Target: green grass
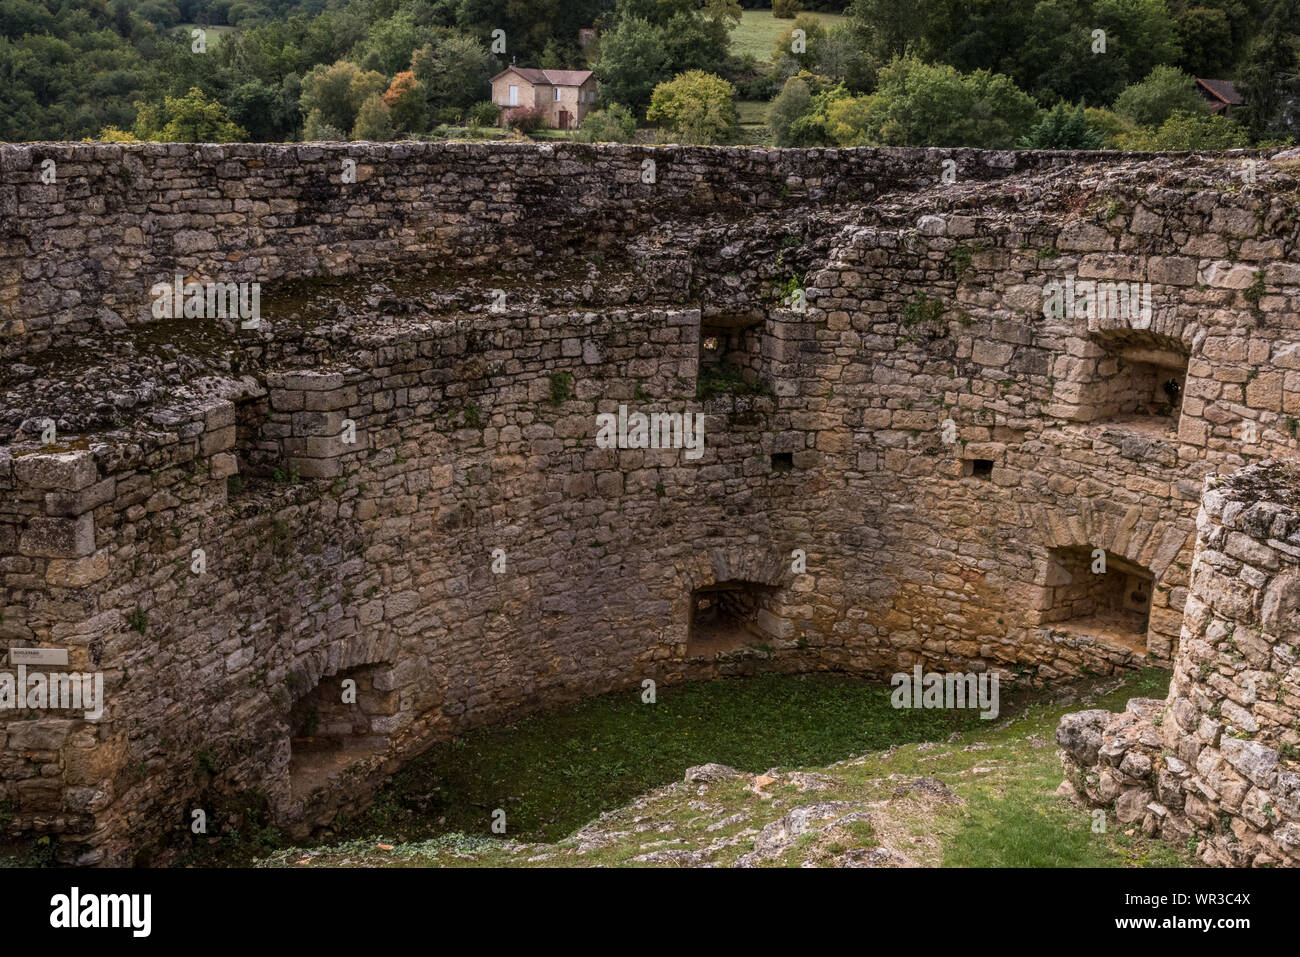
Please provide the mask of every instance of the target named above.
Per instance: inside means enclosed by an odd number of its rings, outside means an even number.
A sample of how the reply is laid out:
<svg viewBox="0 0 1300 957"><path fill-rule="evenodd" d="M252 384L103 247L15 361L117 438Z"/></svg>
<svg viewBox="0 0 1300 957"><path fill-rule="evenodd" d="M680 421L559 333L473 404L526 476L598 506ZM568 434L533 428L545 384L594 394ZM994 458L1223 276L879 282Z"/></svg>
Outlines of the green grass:
<svg viewBox="0 0 1300 957"><path fill-rule="evenodd" d="M745 395L764 394L767 390L762 383L752 383L745 378L740 370L726 365L714 365L706 367L699 372L697 379L696 398L702 400L721 395Z"/></svg>
<svg viewBox="0 0 1300 957"><path fill-rule="evenodd" d="M219 43L224 36L235 33L238 28L226 25L215 25L203 26L197 23L184 23L178 25L175 29L184 30L186 37L190 37L190 31L196 28L202 28L205 32L205 43L209 49Z"/></svg>
<svg viewBox="0 0 1300 957"><path fill-rule="evenodd" d="M982 724L975 712L892 708L889 687L848 677L814 676L766 676L661 687L656 705L641 704L639 689L591 699L569 708L537 715L504 727L479 730L431 749L397 775L369 812L344 829L344 838L383 833L417 840L448 831L485 833L491 808L506 808L512 839L557 840L604 811L617 808L648 789L679 779L688 767L713 761L756 773L774 765L821 765L861 752L938 737Z"/></svg>
<svg viewBox="0 0 1300 957"><path fill-rule="evenodd" d="M759 126L766 127L766 113L770 104L766 101L758 100L740 100L735 103L739 122L742 127L753 126Z"/></svg>
<svg viewBox="0 0 1300 957"><path fill-rule="evenodd" d="M754 55L761 62L769 61L773 52L775 40L793 26L794 20L774 18L770 9L743 10L741 21L731 33L731 47L733 55L742 56L747 53ZM849 22L849 17L839 14L815 12L811 14L819 19L826 30Z"/></svg>
<svg viewBox="0 0 1300 957"><path fill-rule="evenodd" d="M499 728L477 731L429 751L396 777L371 812L343 830L340 841L311 850L284 848L262 861L269 866L631 866L646 844L666 837L687 850L735 835L732 845L713 852L712 862L724 867L753 848L752 834L796 805L820 801L872 802L870 817L817 843L811 836L768 866L835 865L845 850L885 842L924 866L1058 867L1137 867L1194 865L1186 849L1144 837L1136 827L1108 818L1105 834L1092 834L1092 813L1054 794L1062 776L1053 735L1062 714L1090 707L1120 710L1130 697L1160 697L1168 687L1169 673L1152 669L1083 699L1043 700L1040 694L1003 695L1000 719L982 722L974 711L896 710L889 706L889 688L841 676L772 676L661 688L657 705L641 704L636 690L605 696ZM681 779L685 767L713 761L753 773L780 767L765 797L754 793L753 778L728 779L708 786L704 807L696 787L652 788ZM924 776L939 778L961 800L939 803L897 798L898 783ZM820 792L805 792L783 776L799 765L826 783ZM495 807L506 807L510 833L505 841L489 836L487 822ZM609 811L596 830L606 836L584 849L574 831Z"/></svg>

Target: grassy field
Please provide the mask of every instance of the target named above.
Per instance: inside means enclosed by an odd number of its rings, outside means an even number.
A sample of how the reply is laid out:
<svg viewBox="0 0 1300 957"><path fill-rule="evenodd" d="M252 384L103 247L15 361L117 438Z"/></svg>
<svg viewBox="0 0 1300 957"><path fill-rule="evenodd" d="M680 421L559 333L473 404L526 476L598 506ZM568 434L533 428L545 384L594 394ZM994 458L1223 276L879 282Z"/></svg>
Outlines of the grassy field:
<svg viewBox="0 0 1300 957"><path fill-rule="evenodd" d="M775 18L770 9L743 10L741 23L731 32L732 53L739 56L749 53L761 61L770 61L776 39L793 26L793 20ZM841 14L811 13L828 29L848 22L849 18Z"/></svg>
<svg viewBox="0 0 1300 957"><path fill-rule="evenodd" d="M225 25L211 25L201 28L205 30L205 41L208 46L212 46L220 42L221 38L229 34L233 34L239 28ZM198 23L184 23L178 25L177 29L183 30L188 38L192 29L200 27Z"/></svg>
<svg viewBox="0 0 1300 957"><path fill-rule="evenodd" d="M1129 697L1163 695L1169 673L1153 670L1087 694L1016 703L1004 695L999 722L982 721L972 712L894 710L888 688L838 676L774 676L662 688L657 704L645 706L633 692L598 698L499 728L477 731L431 750L398 775L367 814L341 828L336 839L315 848L285 847L262 859L265 866L613 866L645 864L647 849L667 845L724 867L754 848L754 835L798 803L851 801L870 809L870 820L807 843L765 863L787 867L810 861L834 865L848 849L886 844L922 866L1067 867L1187 866L1195 863L1189 848L1168 846L1110 818L1104 833L1093 833L1091 814L1054 793L1063 776L1052 736L1062 714L1091 706L1119 710ZM697 788L680 784L684 768L708 762L727 764L747 774ZM939 778L955 800L931 800L919 792L899 798L899 781ZM494 808L506 809L509 837L493 838L488 818ZM811 780L819 793L804 794Z"/></svg>

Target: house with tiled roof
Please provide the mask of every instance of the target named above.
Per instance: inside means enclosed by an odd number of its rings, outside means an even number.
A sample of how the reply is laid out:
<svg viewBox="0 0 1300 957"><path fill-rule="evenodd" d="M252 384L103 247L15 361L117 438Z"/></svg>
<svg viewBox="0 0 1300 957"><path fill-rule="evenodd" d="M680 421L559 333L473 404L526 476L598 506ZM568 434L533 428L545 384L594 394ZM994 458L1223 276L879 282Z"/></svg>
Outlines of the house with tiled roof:
<svg viewBox="0 0 1300 957"><path fill-rule="evenodd" d="M1219 115L1230 115L1233 108L1241 105L1245 102L1231 81L1210 79L1196 78L1195 82L1198 91L1207 101L1212 112Z"/></svg>
<svg viewBox="0 0 1300 957"><path fill-rule="evenodd" d="M535 107L543 110L548 125L557 129L576 129L594 105L596 98L596 81L591 70L560 70L523 68L512 65L491 80L493 102L507 111L512 108Z"/></svg>

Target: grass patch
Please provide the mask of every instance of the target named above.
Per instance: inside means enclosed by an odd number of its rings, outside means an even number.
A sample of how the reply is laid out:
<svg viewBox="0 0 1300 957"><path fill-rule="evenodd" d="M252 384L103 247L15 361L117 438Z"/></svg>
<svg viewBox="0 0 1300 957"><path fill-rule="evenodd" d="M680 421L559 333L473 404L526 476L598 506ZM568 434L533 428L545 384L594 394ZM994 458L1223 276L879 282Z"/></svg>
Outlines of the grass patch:
<svg viewBox="0 0 1300 957"><path fill-rule="evenodd" d="M769 62L773 53L775 41L794 25L794 19L776 19L769 8L742 11L741 21L731 33L731 53L736 56L751 54L761 62ZM815 16L826 30L848 23L849 18L843 15L818 12L813 12L805 15Z"/></svg>
<svg viewBox="0 0 1300 957"><path fill-rule="evenodd" d="M749 395L764 394L765 390L761 383L753 383L744 378L740 370L727 365L718 365L705 368L698 375L696 387L696 399L704 400L721 395Z"/></svg>
<svg viewBox="0 0 1300 957"><path fill-rule="evenodd" d="M761 676L687 684L662 689L657 704L641 704L638 689L605 696L498 728L478 730L431 749L398 774L367 813L344 829L344 838L376 833L397 834L402 841L421 840L448 831L486 833L492 808L506 808L511 839L558 840L602 812L621 806L648 789L679 779L689 766L717 762L756 773L774 765L822 765L865 751L935 738L983 724L975 712L892 708L889 687L843 676Z"/></svg>

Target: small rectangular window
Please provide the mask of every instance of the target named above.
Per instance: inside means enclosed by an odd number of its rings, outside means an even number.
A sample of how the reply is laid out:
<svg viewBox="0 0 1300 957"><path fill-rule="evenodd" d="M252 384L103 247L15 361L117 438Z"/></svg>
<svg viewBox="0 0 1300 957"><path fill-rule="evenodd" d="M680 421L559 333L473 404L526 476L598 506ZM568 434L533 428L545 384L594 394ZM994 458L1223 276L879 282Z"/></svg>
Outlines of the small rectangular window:
<svg viewBox="0 0 1300 957"><path fill-rule="evenodd" d="M968 459L963 461L963 474L966 476L979 478L987 480L991 478L994 465L993 460L977 459Z"/></svg>
<svg viewBox="0 0 1300 957"><path fill-rule="evenodd" d="M518 106L518 86L514 85L510 85L508 89L508 105L513 106Z"/></svg>
<svg viewBox="0 0 1300 957"><path fill-rule="evenodd" d="M789 471L793 469L793 453L786 452L784 453L771 453L771 470L780 472L785 471Z"/></svg>
<svg viewBox="0 0 1300 957"><path fill-rule="evenodd" d="M557 87L554 90L554 99L557 103L561 101L561 89Z"/></svg>

